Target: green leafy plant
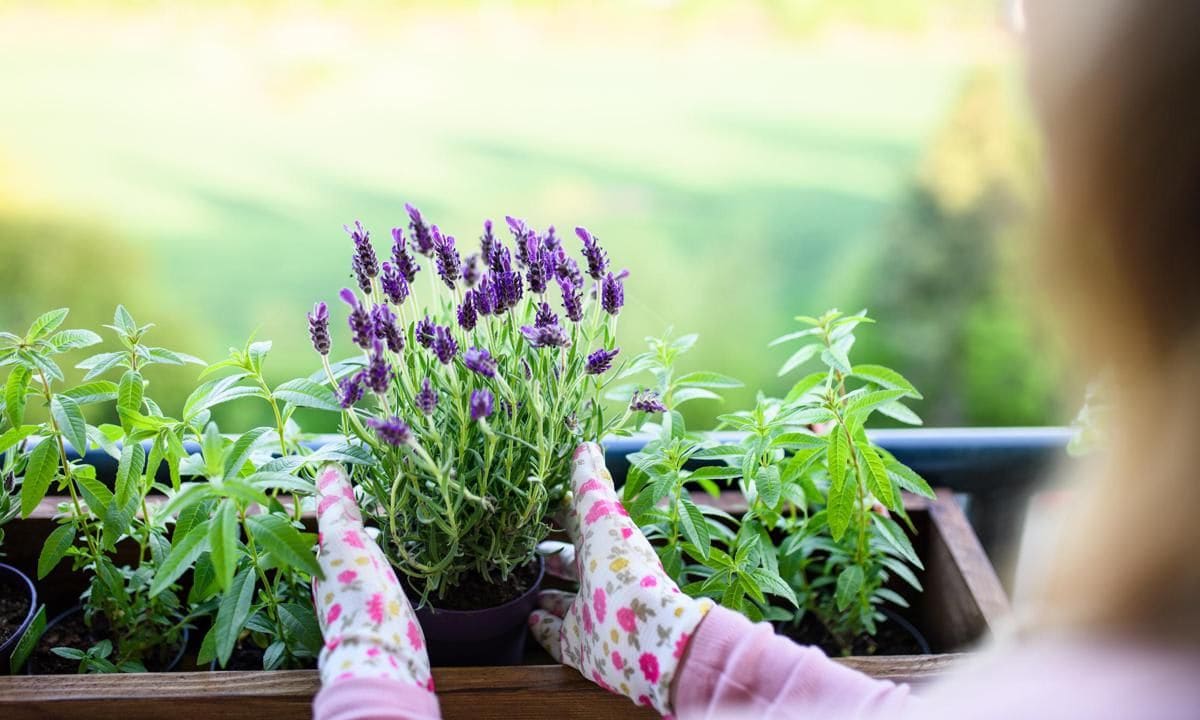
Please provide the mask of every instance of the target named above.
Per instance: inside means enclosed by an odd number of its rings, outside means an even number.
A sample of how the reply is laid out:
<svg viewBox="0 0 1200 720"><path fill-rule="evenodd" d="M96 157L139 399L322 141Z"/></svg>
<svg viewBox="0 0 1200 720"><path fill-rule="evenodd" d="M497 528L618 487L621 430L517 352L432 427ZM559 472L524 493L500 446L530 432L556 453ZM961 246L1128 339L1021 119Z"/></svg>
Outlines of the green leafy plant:
<svg viewBox="0 0 1200 720"><path fill-rule="evenodd" d="M123 349L92 356L76 366L87 371L82 383L67 388L58 360L66 352L100 343L100 337L88 330L59 330L69 311L61 308L38 317L23 338L6 332L0 336L0 365L13 365L5 385L5 416L9 426L2 444L9 470L21 474L21 513L28 517L52 487L68 493L69 501L60 507L59 526L48 536L37 564L40 578L69 556L75 569L89 572L89 586L82 597L85 622L107 642L80 654L81 670L137 670L180 647L184 630L194 619L180 603L175 585L154 596L149 591L155 571L171 547L165 536L169 517L156 511L147 499L153 488L171 489L156 482L157 470L165 462L174 485L179 483L179 461L185 456L179 425L164 417L158 404L147 395L142 370L150 365L200 363L196 358L143 343L151 325L139 326L122 306L117 308L112 328ZM91 446L102 448L119 461L113 488L97 480L95 468L81 459ZM82 408L115 401L120 425L89 425ZM46 421L26 424L26 407L31 397L44 404ZM116 564L118 544L134 546L132 565ZM119 382L98 378L109 371L121 371Z"/></svg>
<svg viewBox="0 0 1200 720"><path fill-rule="evenodd" d="M368 233L359 225L348 229L355 244L353 264L359 289L341 291L358 357L334 366L329 363L328 309L319 303L309 319L313 343L324 363L328 390L336 386L347 440L370 451L377 462L357 467L352 478L365 495L364 508L381 530L380 544L422 600L439 600L465 581L497 584L533 560L535 547L550 531L545 519L552 502L565 494L571 452L580 441L598 439L618 422L605 415L602 401L607 373L618 351L614 346L617 316L624 302L623 275L608 272L608 259L595 237L579 227L585 269L568 254L552 228L542 234L510 217L511 247L493 235L491 221L486 222L479 252L461 260L453 237L444 235L410 206L410 234L394 228L391 259L380 266ZM430 292L418 292L416 280L420 255L427 257Z"/></svg>

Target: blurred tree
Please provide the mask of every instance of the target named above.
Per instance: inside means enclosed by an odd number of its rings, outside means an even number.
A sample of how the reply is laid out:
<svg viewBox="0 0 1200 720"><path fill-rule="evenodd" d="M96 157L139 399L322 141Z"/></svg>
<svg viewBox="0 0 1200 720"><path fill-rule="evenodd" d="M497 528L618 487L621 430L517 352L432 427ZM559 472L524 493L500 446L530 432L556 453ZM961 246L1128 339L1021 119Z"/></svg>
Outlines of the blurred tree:
<svg viewBox="0 0 1200 720"><path fill-rule="evenodd" d="M864 332L858 357L877 356L881 362L898 368L927 394L922 414L931 425L978 424L1003 425L1042 424L1056 421L1057 350L1038 330L1025 282L1038 209L1039 190L1036 139L1001 70L980 67L969 75L942 128L934 138L894 220L887 240L866 274L861 297L879 323L874 332Z"/></svg>

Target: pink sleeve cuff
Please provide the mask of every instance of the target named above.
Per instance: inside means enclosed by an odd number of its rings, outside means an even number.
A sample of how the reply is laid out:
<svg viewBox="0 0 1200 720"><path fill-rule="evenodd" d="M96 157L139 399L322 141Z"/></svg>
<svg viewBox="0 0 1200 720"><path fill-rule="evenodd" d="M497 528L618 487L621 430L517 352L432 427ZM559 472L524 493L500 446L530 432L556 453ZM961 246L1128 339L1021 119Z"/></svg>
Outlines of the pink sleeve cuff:
<svg viewBox="0 0 1200 720"><path fill-rule="evenodd" d="M411 684L380 678L348 678L322 688L313 700L313 715L316 720L439 720L441 716L436 696L431 692Z"/></svg>
<svg viewBox="0 0 1200 720"><path fill-rule="evenodd" d="M687 655L678 671L674 700L676 715L681 719L726 717L728 713L745 713L761 720L766 718L867 717L898 714L909 701L907 687L873 679L830 660L818 648L798 645L775 634L769 623L754 624L739 614L716 606L700 624L689 646Z"/></svg>

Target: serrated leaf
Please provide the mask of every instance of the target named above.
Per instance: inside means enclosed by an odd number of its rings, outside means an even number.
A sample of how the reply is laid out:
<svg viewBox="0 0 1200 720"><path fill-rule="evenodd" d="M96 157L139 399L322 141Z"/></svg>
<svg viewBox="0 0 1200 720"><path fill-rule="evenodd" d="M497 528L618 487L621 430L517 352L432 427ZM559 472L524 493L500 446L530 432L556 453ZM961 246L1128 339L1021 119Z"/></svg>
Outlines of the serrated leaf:
<svg viewBox="0 0 1200 720"><path fill-rule="evenodd" d="M254 537L255 542L268 550L287 567L299 569L315 577L320 577L322 573L313 551L316 540L315 535L298 531L289 521L278 515L268 514L252 516L247 519L247 524Z"/></svg>
<svg viewBox="0 0 1200 720"><path fill-rule="evenodd" d="M835 601L839 611L843 612L855 602L856 598L862 587L864 576L862 568L856 565L851 565L843 570L838 577L835 595Z"/></svg>
<svg viewBox="0 0 1200 720"><path fill-rule="evenodd" d="M283 603L277 607L279 617L284 626L294 643L293 647L297 646L307 652L315 655L322 648L322 637L319 625L312 604L304 605L298 603Z"/></svg>
<svg viewBox="0 0 1200 720"><path fill-rule="evenodd" d="M671 407L677 407L692 400L703 399L721 400L721 396L709 390L701 388L683 388L673 392L671 399Z"/></svg>
<svg viewBox="0 0 1200 720"><path fill-rule="evenodd" d="M752 572L751 576L758 585L766 592L786 600L795 607L799 605L798 600L792 588L776 573L769 572L764 569L757 569Z"/></svg>
<svg viewBox="0 0 1200 720"><path fill-rule="evenodd" d="M227 664L243 627L250 615L256 579L252 568L246 567L227 584L228 589L222 596L213 628L216 658L222 667Z"/></svg>
<svg viewBox="0 0 1200 720"><path fill-rule="evenodd" d="M686 374L676 379L676 385L715 389L736 388L742 387L743 383L734 378L719 373L700 371Z"/></svg>
<svg viewBox="0 0 1200 720"><path fill-rule="evenodd" d="M877 412L891 418L903 423L914 426L919 426L923 425L923 420L912 410L905 405L899 402L892 402L881 405L877 408Z"/></svg>
<svg viewBox="0 0 1200 720"><path fill-rule="evenodd" d="M77 471L74 478L85 503L92 514L103 521L107 521L108 512L113 500L113 493L105 484L94 477Z"/></svg>
<svg viewBox="0 0 1200 720"><path fill-rule="evenodd" d="M911 383L899 373L883 366L868 364L854 365L851 372L853 376L868 380L887 389L898 389L905 390L909 396L919 399L923 397Z"/></svg>
<svg viewBox="0 0 1200 720"><path fill-rule="evenodd" d="M73 349L77 349L99 344L102 340L99 335L89 330L79 329L70 329L60 331L51 337L47 342L59 353Z"/></svg>
<svg viewBox="0 0 1200 720"><path fill-rule="evenodd" d="M38 430L39 426L33 425L24 425L11 428L0 435L0 454L4 453Z"/></svg>
<svg viewBox="0 0 1200 720"><path fill-rule="evenodd" d="M893 459L885 464L890 477L901 488L930 499L935 498L935 493L928 483L915 472L903 464Z"/></svg>
<svg viewBox="0 0 1200 720"><path fill-rule="evenodd" d="M239 534L239 528L234 504L227 500L221 502L209 526L208 533L211 559L219 588L224 591L230 587L237 564L237 542Z"/></svg>
<svg viewBox="0 0 1200 720"><path fill-rule="evenodd" d="M69 523L58 527L48 536L43 545L38 561L38 580L42 579L57 566L71 546L75 538L75 527Z"/></svg>
<svg viewBox="0 0 1200 720"><path fill-rule="evenodd" d="M105 380L100 380L82 384L64 391L60 395L70 398L80 405L84 405L115 400L118 395L118 384Z"/></svg>
<svg viewBox="0 0 1200 720"><path fill-rule="evenodd" d="M857 478L847 478L846 465L848 458L848 444L842 431L838 427L831 436L829 455L830 484L827 507L830 531L834 541L839 541L848 528L856 500Z"/></svg>
<svg viewBox="0 0 1200 720"><path fill-rule="evenodd" d="M785 362L777 374L780 378L815 357L822 349L821 343L811 343L803 346L793 353Z"/></svg>
<svg viewBox="0 0 1200 720"><path fill-rule="evenodd" d="M761 501L771 510L777 510L781 501L782 487L779 468L773 464L768 466L760 467L755 476L755 488Z"/></svg>
<svg viewBox="0 0 1200 720"><path fill-rule="evenodd" d="M875 450L865 440L864 435L864 441L856 444L861 455L865 461L867 472L867 485L869 490L884 506L897 513L901 510L899 495L894 490L883 460Z"/></svg>
<svg viewBox="0 0 1200 720"><path fill-rule="evenodd" d="M798 381L791 389L785 398L784 403L789 405L798 401L803 398L824 381L827 379L828 375L826 371L818 371L810 374Z"/></svg>
<svg viewBox="0 0 1200 720"><path fill-rule="evenodd" d="M868 392L853 397L847 405L845 414L850 417L865 417L882 405L890 403L907 394L905 390L880 390Z"/></svg>
<svg viewBox="0 0 1200 720"><path fill-rule="evenodd" d="M196 389L185 403L183 416L185 420L190 420L203 411L239 398L256 396L263 397L263 392L260 388L236 385L242 378L246 377L246 373L235 373L235 374L207 382Z"/></svg>
<svg viewBox="0 0 1200 720"><path fill-rule="evenodd" d="M144 383L141 374L136 371L130 370L123 374L118 387L117 409L121 420L122 427L129 433L132 428L132 420L133 414L141 415L142 402L144 395Z"/></svg>
<svg viewBox="0 0 1200 720"><path fill-rule="evenodd" d="M59 460L59 449L53 438L43 438L34 448L29 459L21 486L21 515L27 518L44 498L56 473Z"/></svg>
<svg viewBox="0 0 1200 720"><path fill-rule="evenodd" d="M919 592L923 591L923 587L913 571L903 561L893 557L883 557L882 564L889 570L905 581L909 585Z"/></svg>
<svg viewBox="0 0 1200 720"><path fill-rule="evenodd" d="M814 327L798 331L792 332L776 338L769 343L767 347L771 347L804 337L820 335L821 328Z"/></svg>
<svg viewBox="0 0 1200 720"><path fill-rule="evenodd" d="M266 427L259 427L248 431L237 439L226 455L223 467L223 473L226 478L237 476L252 454L257 443L268 433L273 433L273 429Z"/></svg>
<svg viewBox="0 0 1200 720"><path fill-rule="evenodd" d="M126 441L123 447L117 470L114 486L116 503L120 507L126 506L132 496L140 495L139 486L142 474L145 469L146 457L145 450L140 442L134 441Z"/></svg>
<svg viewBox="0 0 1200 720"><path fill-rule="evenodd" d="M879 531L879 535L909 563L919 568L924 568L909 539L901 527L889 518L885 518L875 513L871 513L871 519Z"/></svg>
<svg viewBox="0 0 1200 720"><path fill-rule="evenodd" d="M791 432L780 434L772 439L770 447L774 449L801 449L825 447L828 443L827 439L812 433L802 432Z"/></svg>
<svg viewBox="0 0 1200 720"><path fill-rule="evenodd" d="M122 305L118 305L115 309L114 314L114 327L125 335L132 335L137 332L138 326L126 308Z"/></svg>
<svg viewBox="0 0 1200 720"><path fill-rule="evenodd" d="M342 408L332 390L325 385L310 381L306 379L295 379L280 385L274 390L273 394L276 399L297 406L337 412L341 412Z"/></svg>
<svg viewBox="0 0 1200 720"><path fill-rule="evenodd" d="M25 338L26 344L32 344L38 340L43 339L60 326L68 315L70 309L64 308L52 310L40 316L33 322L28 331Z"/></svg>
<svg viewBox="0 0 1200 720"><path fill-rule="evenodd" d="M313 481L282 472L259 471L244 479L246 483L258 489L271 489L294 493L311 493L315 490Z"/></svg>
<svg viewBox="0 0 1200 720"><path fill-rule="evenodd" d="M78 364L76 368L89 370L84 378L85 382L93 379L115 367L126 365L126 353L120 352L110 352L97 354Z"/></svg>
<svg viewBox="0 0 1200 720"><path fill-rule="evenodd" d="M5 391L5 414L14 429L22 424L26 407L27 393L32 375L29 369L22 365L17 365L12 369L6 382Z"/></svg>
<svg viewBox="0 0 1200 720"><path fill-rule="evenodd" d="M193 526L181 539L176 539L171 551L157 569L149 591L152 598L169 587L193 565L202 553L208 550L208 529L204 524Z"/></svg>
<svg viewBox="0 0 1200 720"><path fill-rule="evenodd" d="M708 558L711 542L708 525L701 512L685 493L680 496L679 517L679 525L684 536L697 550L701 558L705 560Z"/></svg>
<svg viewBox="0 0 1200 720"><path fill-rule="evenodd" d="M216 492L221 495L239 501L239 506L246 507L257 504L266 507L271 504L271 500L259 489L235 477L227 477L215 486Z"/></svg>
<svg viewBox="0 0 1200 720"><path fill-rule="evenodd" d="M688 479L733 479L742 477L742 472L740 468L724 466L704 466L693 471Z"/></svg>
<svg viewBox="0 0 1200 720"><path fill-rule="evenodd" d="M86 454L88 446L87 440L86 423L79 406L75 400L62 395L54 395L51 401L51 413L60 431L76 452L81 458Z"/></svg>
<svg viewBox="0 0 1200 720"><path fill-rule="evenodd" d="M823 350L821 353L822 362L832 369L835 369L845 374L849 374L852 366L844 349L835 346Z"/></svg>

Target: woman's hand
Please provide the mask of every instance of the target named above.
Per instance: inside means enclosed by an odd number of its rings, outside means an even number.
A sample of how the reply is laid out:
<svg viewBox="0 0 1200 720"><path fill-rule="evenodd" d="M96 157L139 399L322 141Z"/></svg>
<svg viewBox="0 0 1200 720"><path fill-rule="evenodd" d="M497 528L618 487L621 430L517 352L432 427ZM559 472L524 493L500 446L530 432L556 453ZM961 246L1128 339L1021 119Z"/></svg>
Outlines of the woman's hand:
<svg viewBox="0 0 1200 720"><path fill-rule="evenodd" d="M317 477L319 544L318 561L326 578L323 582L313 581L314 603L325 643L318 660L323 688L350 678L384 678L415 685L431 692L434 688L423 635L408 601L389 563L373 540L363 529L360 511L345 471L341 466L330 463L322 467Z"/></svg>
<svg viewBox="0 0 1200 720"><path fill-rule="evenodd" d="M586 443L575 450L572 480L573 495L563 523L573 545L557 547L547 559L549 568L580 579L578 595L550 590L539 594L540 607L529 617L533 635L552 656L608 690L628 696L641 705L650 705L665 715L671 713L670 687L678 664L695 629L712 605L711 600L686 597L666 574L656 554L618 500L599 445Z"/></svg>

